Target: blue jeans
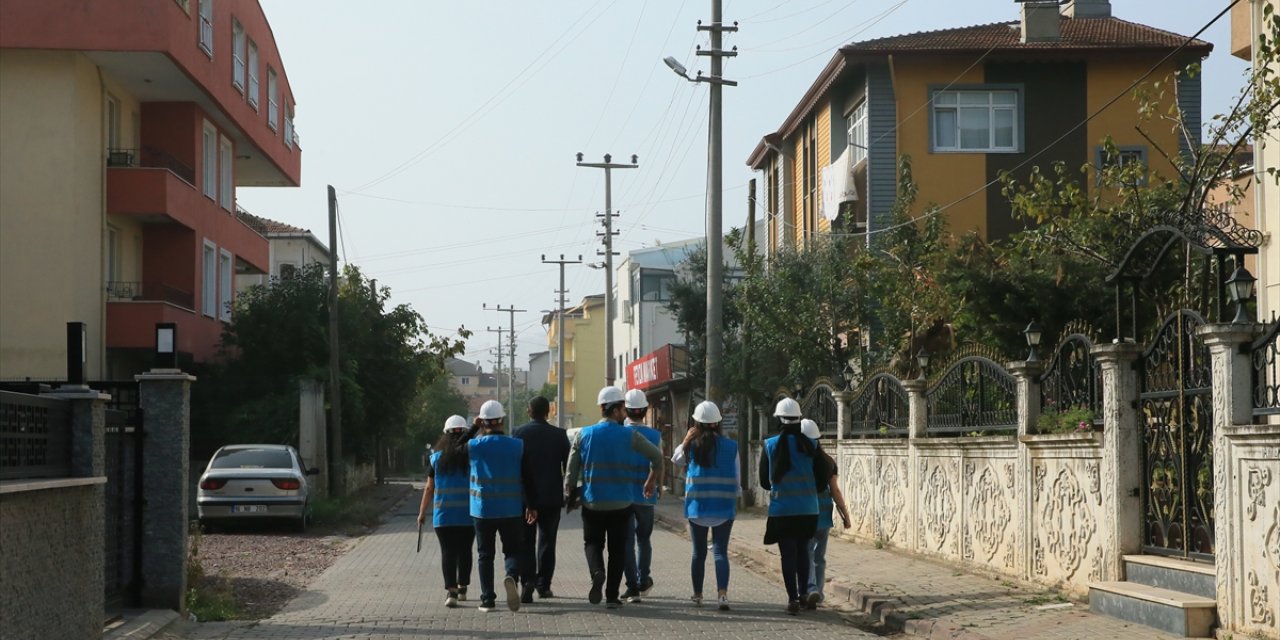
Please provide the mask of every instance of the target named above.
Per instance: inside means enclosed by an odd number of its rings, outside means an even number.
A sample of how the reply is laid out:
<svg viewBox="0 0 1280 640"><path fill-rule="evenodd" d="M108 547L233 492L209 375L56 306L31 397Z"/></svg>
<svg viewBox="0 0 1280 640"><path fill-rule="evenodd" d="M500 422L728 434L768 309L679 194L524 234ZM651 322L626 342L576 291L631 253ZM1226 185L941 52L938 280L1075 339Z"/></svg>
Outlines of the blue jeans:
<svg viewBox="0 0 1280 640"><path fill-rule="evenodd" d="M718 591L727 591L730 571L730 566L727 551L730 535L734 521L730 520L710 529L712 540L717 587ZM708 528L689 521L688 525L692 544L691 578L694 594L702 594L707 550L707 538Z"/></svg>
<svg viewBox="0 0 1280 640"><path fill-rule="evenodd" d="M625 558L625 575L628 588L637 590L650 576L652 552L651 536L654 526L654 506L633 504L632 509L634 513L632 526L628 527Z"/></svg>
<svg viewBox="0 0 1280 640"><path fill-rule="evenodd" d="M520 574L520 562L523 543L523 534L524 520L520 517L508 518L473 518L476 534L477 563L481 593L481 600L493 600L497 598L494 589L494 563L496 547L495 537L501 537L504 562L505 576L512 576L519 580Z"/></svg>
<svg viewBox="0 0 1280 640"><path fill-rule="evenodd" d="M825 600L824 588L826 563L825 558L830 529L822 528L816 530L814 537L809 540L808 545L810 556L810 570L807 593L818 593L820 602Z"/></svg>

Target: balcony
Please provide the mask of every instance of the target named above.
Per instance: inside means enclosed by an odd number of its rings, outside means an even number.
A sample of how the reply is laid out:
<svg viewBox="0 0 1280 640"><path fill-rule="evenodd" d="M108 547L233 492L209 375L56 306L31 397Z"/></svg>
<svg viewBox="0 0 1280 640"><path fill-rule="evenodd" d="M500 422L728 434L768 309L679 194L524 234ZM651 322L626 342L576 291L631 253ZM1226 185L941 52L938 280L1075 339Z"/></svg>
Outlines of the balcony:
<svg viewBox="0 0 1280 640"><path fill-rule="evenodd" d="M118 281L111 281L106 283L107 298L109 302L120 301L134 301L165 302L189 310L194 310L194 293L160 282Z"/></svg>
<svg viewBox="0 0 1280 640"><path fill-rule="evenodd" d="M167 169L186 182L194 188L196 180L195 171L192 167L186 165L167 153L146 147L139 149L118 148L108 150L107 163L108 168L156 168Z"/></svg>

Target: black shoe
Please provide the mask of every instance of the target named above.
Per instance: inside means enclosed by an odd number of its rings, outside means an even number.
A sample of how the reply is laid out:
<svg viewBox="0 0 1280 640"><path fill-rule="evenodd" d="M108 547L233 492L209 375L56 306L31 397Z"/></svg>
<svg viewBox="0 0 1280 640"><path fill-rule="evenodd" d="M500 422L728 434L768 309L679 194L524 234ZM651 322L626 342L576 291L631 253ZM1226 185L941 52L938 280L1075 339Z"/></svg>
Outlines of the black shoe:
<svg viewBox="0 0 1280 640"><path fill-rule="evenodd" d="M804 601L804 608L808 610L816 610L818 604L821 596L818 592L810 592L806 597Z"/></svg>
<svg viewBox="0 0 1280 640"><path fill-rule="evenodd" d="M794 616L799 614L801 606L800 601L796 600L790 602L787 607L786 611L788 615Z"/></svg>
<svg viewBox="0 0 1280 640"><path fill-rule="evenodd" d="M589 593L588 599L591 604L599 604L602 598L602 590L606 575L605 570L596 570L591 576L592 584Z"/></svg>
<svg viewBox="0 0 1280 640"><path fill-rule="evenodd" d="M478 611L482 613L492 612L496 607L495 600L491 599L482 599L479 606Z"/></svg>
<svg viewBox="0 0 1280 640"><path fill-rule="evenodd" d="M508 609L514 612L519 610L521 602L518 591L518 584L516 578L507 575L504 579L504 586L506 594L506 602Z"/></svg>
<svg viewBox="0 0 1280 640"><path fill-rule="evenodd" d="M458 600L461 601L467 601L467 585L461 585L457 588Z"/></svg>
<svg viewBox="0 0 1280 640"><path fill-rule="evenodd" d="M622 607L623 605L622 601L618 598L614 597L607 600L606 604L606 608L611 609L617 609Z"/></svg>
<svg viewBox="0 0 1280 640"><path fill-rule="evenodd" d="M522 604L528 604L533 603L534 599L533 597L535 590L534 586L532 584L523 586L520 599Z"/></svg>
<svg viewBox="0 0 1280 640"><path fill-rule="evenodd" d="M620 595L620 599L629 603L641 603L641 594L639 590L635 588L628 588L625 592Z"/></svg>
<svg viewBox="0 0 1280 640"><path fill-rule="evenodd" d="M555 597L550 587L545 589L538 589L537 592L539 599L549 599Z"/></svg>
<svg viewBox="0 0 1280 640"><path fill-rule="evenodd" d="M654 585L654 580L650 577L646 577L641 583L639 590L642 596L647 596Z"/></svg>

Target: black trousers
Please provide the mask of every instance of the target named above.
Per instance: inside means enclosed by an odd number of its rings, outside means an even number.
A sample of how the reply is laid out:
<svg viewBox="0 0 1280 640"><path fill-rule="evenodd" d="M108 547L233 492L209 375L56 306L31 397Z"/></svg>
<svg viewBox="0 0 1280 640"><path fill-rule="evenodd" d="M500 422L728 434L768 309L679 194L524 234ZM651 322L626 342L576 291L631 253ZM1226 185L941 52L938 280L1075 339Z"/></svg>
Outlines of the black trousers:
<svg viewBox="0 0 1280 640"><path fill-rule="evenodd" d="M624 575L626 546L628 535L628 528L632 525L633 515L632 508L628 507L621 509L606 511L597 511L583 506L582 515L585 555L589 570L594 574L598 570L606 570L605 598L617 599L620 593L619 588ZM606 546L608 551L607 568L604 557Z"/></svg>
<svg viewBox="0 0 1280 640"><path fill-rule="evenodd" d="M533 585L539 590L550 590L556 563L556 548L558 529L562 510L558 507L536 507L537 517L535 524L525 524L524 541L522 553L522 585Z"/></svg>
<svg viewBox="0 0 1280 640"><path fill-rule="evenodd" d="M810 560L808 546L809 538L784 537L778 540L779 552L783 579L789 601L794 602L799 600L807 591L809 576Z"/></svg>
<svg viewBox="0 0 1280 640"><path fill-rule="evenodd" d="M435 528L441 552L441 563L446 590L454 590L458 587L468 586L472 570L472 547L475 535L475 528L471 524L461 526L444 526Z"/></svg>

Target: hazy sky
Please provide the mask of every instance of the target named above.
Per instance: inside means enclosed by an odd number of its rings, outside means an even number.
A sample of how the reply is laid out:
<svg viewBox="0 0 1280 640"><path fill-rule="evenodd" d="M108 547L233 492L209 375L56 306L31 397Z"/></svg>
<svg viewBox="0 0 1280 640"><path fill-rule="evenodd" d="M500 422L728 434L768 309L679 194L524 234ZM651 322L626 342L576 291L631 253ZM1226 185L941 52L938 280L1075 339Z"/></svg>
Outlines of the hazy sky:
<svg viewBox="0 0 1280 640"><path fill-rule="evenodd" d="M484 303L530 310L516 315L517 367L525 368L529 353L547 349L540 311L555 308L558 269L540 263L539 255L596 258L596 213L604 208L603 172L574 166L578 150L595 162L607 151L617 160L639 153L640 168L614 172L613 204L620 213L616 251L704 235L707 89L674 76L660 61L671 54L692 70L707 69L707 58L693 56L695 44L707 45L707 36L695 31L696 21L709 19L709 0L529 0L439 1L261 0L278 42L297 104L296 123L303 151L303 188L240 188L239 204L256 214L310 229L327 243L326 184L338 189L343 233L338 254L392 289L392 302L411 304L437 333L464 325L477 333L468 343L468 360L490 362L497 335L484 329L508 325L508 314L481 309ZM742 226L746 217L747 156L763 134L774 132L842 42L1017 19L1019 6L1010 0L724 0L724 20L740 22L741 32L726 35L725 47L737 45L741 56L727 60L725 76L741 82L724 96L724 227ZM1194 34L1228 4L1228 0L1114 0L1113 15L1186 35ZM1229 55L1229 17L1225 17L1201 36L1216 46L1204 69L1204 114L1222 113L1241 83L1245 63ZM571 304L604 288L603 271L570 265L566 274Z"/></svg>

